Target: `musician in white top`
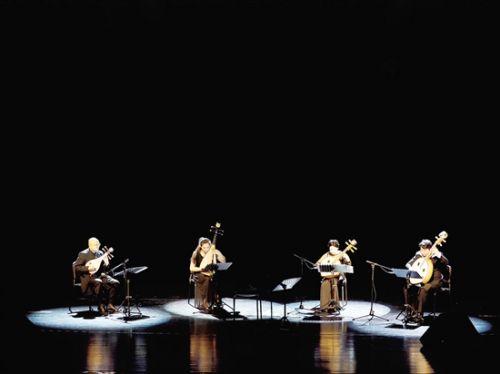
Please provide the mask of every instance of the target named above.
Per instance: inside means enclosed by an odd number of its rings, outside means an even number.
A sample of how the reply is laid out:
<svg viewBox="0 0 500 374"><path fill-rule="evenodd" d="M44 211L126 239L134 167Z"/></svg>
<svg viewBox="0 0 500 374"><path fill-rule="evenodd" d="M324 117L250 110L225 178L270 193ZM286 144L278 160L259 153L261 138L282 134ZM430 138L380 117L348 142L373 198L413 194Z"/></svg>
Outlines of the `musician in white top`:
<svg viewBox="0 0 500 374"><path fill-rule="evenodd" d="M340 279L346 275L336 272L330 272L321 272L322 276L320 292L320 312L339 312L341 309L339 302L338 284ZM339 250L339 243L337 239L333 239L328 242L329 249L315 264L315 266L326 265L331 265L342 264L351 265L351 261L347 253Z"/></svg>
<svg viewBox="0 0 500 374"><path fill-rule="evenodd" d="M413 321L417 323L423 323L423 309L429 293L433 290L438 289L442 286L443 280L448 277L448 273L447 266L449 262L442 252L437 249L429 239L423 239L419 244L419 251L416 252L414 256L405 266L409 269L413 269L415 264L420 263L422 259L429 258L433 265L432 273L428 282L424 284L413 284L407 281L404 291L405 304L412 306L417 315L413 316Z"/></svg>
<svg viewBox="0 0 500 374"><path fill-rule="evenodd" d="M212 300L215 295L210 295L210 286L216 269L217 263L225 263L227 258L217 249L208 238L200 237L196 248L193 252L191 257L189 270L190 270L195 286L195 306L203 312L209 312L210 305L215 300Z"/></svg>
<svg viewBox="0 0 500 374"><path fill-rule="evenodd" d="M89 296L93 294L98 300L99 304L99 311L101 315L105 315L116 312L113 302L119 282L119 281L104 273L95 268L93 263L97 262L102 265L101 269L108 267L112 249L104 252L100 249L100 241L95 236L88 239L88 248L80 252L75 263L75 267L76 275L80 277L81 290L82 294ZM102 261L94 261L92 260L101 259L102 257Z"/></svg>

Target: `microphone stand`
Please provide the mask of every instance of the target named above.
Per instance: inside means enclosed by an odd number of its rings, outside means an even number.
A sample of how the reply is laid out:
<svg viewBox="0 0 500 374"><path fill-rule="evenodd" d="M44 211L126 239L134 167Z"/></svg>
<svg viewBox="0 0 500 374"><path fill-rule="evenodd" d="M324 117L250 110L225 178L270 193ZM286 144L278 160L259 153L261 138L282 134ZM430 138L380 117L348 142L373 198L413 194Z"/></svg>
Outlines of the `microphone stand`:
<svg viewBox="0 0 500 374"><path fill-rule="evenodd" d="M376 296L376 291L374 278L374 274L375 266L377 266L384 267L374 262L370 261L365 261L371 265L371 304L369 313L366 315L354 318L353 317L353 321L359 319L363 318L370 317L366 322L367 323L371 321L374 317L387 321L389 321L388 319L378 316L374 313L373 306Z"/></svg>
<svg viewBox="0 0 500 374"><path fill-rule="evenodd" d="M301 269L300 274L302 278L303 276L303 271L304 263L307 263L311 265L312 267L315 264L305 258L297 255L298 254L292 254L296 257L300 259L301 265ZM300 301L299 309L304 309L303 302L303 296Z"/></svg>
<svg viewBox="0 0 500 374"><path fill-rule="evenodd" d="M303 264L304 262L312 266L313 267L309 268L308 266L309 269L313 269L311 268L314 267L315 264L307 259L296 254L292 254L296 257L300 259Z"/></svg>

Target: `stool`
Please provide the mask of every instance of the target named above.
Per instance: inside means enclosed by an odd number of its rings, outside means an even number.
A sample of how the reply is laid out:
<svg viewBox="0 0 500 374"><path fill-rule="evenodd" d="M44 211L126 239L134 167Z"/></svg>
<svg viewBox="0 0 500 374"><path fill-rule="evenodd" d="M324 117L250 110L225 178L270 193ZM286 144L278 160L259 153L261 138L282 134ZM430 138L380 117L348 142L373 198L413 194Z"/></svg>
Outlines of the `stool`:
<svg viewBox="0 0 500 374"><path fill-rule="evenodd" d="M233 316L236 316L237 313L236 308L236 300L237 298L244 299L250 299L255 298L256 302L256 315L257 319L262 319L262 301L259 294L257 293L235 293L233 296Z"/></svg>

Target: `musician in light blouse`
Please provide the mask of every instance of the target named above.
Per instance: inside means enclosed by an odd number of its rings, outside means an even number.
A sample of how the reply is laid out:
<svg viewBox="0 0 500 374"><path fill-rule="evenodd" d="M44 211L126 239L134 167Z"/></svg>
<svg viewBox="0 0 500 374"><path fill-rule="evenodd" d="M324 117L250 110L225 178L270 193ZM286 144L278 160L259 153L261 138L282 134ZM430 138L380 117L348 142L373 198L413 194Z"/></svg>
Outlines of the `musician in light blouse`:
<svg viewBox="0 0 500 374"><path fill-rule="evenodd" d="M441 288L444 280L449 277L447 266L449 262L442 252L437 249L429 239L423 239L419 244L419 249L406 265L407 269L412 269L417 260L428 257L432 261L433 267L433 271L429 281L425 284L412 284L408 280L404 288L404 297L406 305L411 305L413 309L417 314L412 316L412 321L420 324L424 321L423 316L423 309L430 292L437 289Z"/></svg>
<svg viewBox="0 0 500 374"><path fill-rule="evenodd" d="M199 309L202 312L208 313L211 305L214 300L210 300L216 295L210 295L211 291L210 286L213 280L214 270L209 268L217 263L226 263L226 258L212 243L209 238L201 237L198 241L198 245L192 254L190 261L190 265L189 269L192 276L191 278L195 285L195 307Z"/></svg>
<svg viewBox="0 0 500 374"><path fill-rule="evenodd" d="M332 312L336 313L340 311L341 307L339 303L339 297L338 286L339 282L345 275L335 272L328 273L322 272L322 277L320 291L320 312ZM349 257L346 253L339 250L339 242L335 239L331 239L328 243L329 250L315 263L315 266L322 265L331 265L342 264L351 265L351 261Z"/></svg>
<svg viewBox="0 0 500 374"><path fill-rule="evenodd" d="M88 247L79 253L74 265L76 276L80 278L81 291L84 296L95 296L99 304L99 314L106 315L109 313L113 313L117 310L113 304L115 294L119 285L119 281L104 273L94 271L99 270L86 265L90 261L105 256L102 261L102 269L109 267L109 257L100 248L100 241L94 237L88 238ZM90 273L95 272L94 275Z"/></svg>

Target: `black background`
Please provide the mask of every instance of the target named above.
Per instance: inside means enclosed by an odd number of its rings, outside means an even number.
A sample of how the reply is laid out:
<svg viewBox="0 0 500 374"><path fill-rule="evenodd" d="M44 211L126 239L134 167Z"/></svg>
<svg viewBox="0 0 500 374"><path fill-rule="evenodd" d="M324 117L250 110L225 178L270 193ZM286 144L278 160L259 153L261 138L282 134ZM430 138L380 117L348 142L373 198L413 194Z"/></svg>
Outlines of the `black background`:
<svg viewBox="0 0 500 374"><path fill-rule="evenodd" d="M200 236L210 236L209 227L219 221L226 234L218 239L218 247L234 264L220 279L226 292L251 284L267 289L283 278L300 275L300 263L294 252L315 262L325 250L328 239L357 239L359 250L351 256L355 269L350 285L351 296L369 300L370 268L365 259L400 268L416 252L418 242L446 230L450 237L443 250L454 266L454 285L458 304L477 313L495 310L491 297L496 265L496 144L491 125L494 112L490 90L495 78L489 5L464 2L340 2L305 4L297 2L246 3L214 2L201 4L194 2L95 2L84 6L60 2L26 3L2 1L6 72L4 104L9 116L3 160L6 176L4 198L8 239L15 239L5 250L14 279L14 300L23 310L62 303L71 281L70 266L91 235L115 249L114 265L129 257L129 265L150 267L133 280L134 292L143 297L186 297L189 258ZM383 301L400 302L400 281L377 270L378 297ZM319 274L305 269L305 276L295 293L318 299Z"/></svg>

